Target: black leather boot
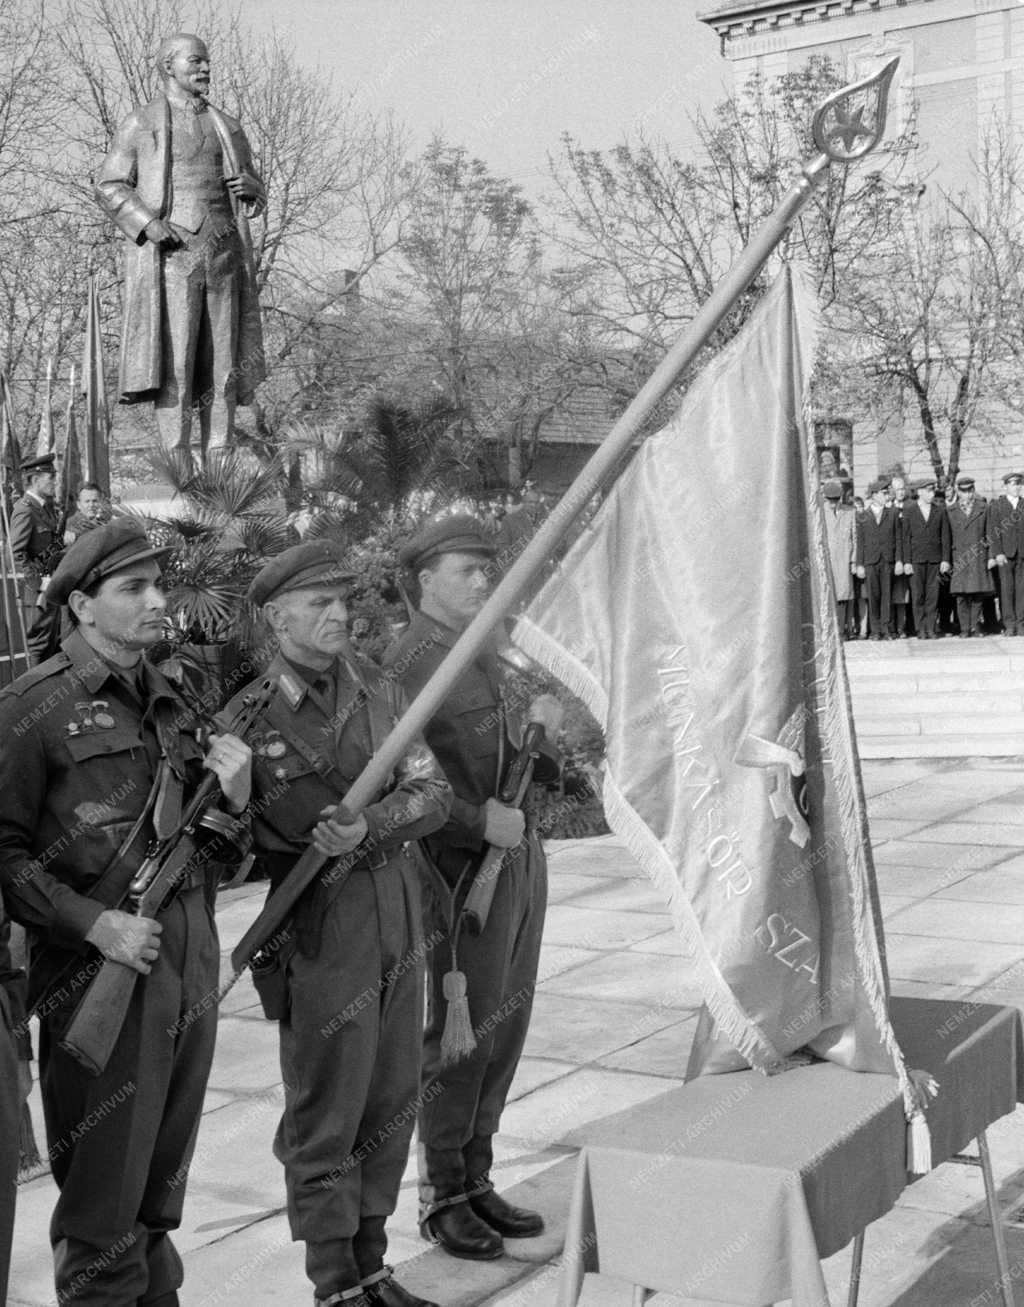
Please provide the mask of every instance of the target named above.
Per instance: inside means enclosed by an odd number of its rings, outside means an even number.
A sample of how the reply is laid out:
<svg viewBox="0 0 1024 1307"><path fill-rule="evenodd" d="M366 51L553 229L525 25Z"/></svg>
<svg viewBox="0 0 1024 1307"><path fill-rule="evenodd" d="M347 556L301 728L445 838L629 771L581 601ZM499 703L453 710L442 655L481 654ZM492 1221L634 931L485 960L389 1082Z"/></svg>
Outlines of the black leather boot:
<svg viewBox="0 0 1024 1307"><path fill-rule="evenodd" d="M539 1213L511 1205L492 1189L469 1198L469 1204L475 1214L501 1236L517 1238L525 1238L540 1234L544 1228L544 1221Z"/></svg>
<svg viewBox="0 0 1024 1307"><path fill-rule="evenodd" d="M495 1229L478 1218L467 1202L459 1202L437 1211L427 1217L423 1223L424 1236L436 1243L452 1256L473 1260L492 1260L502 1255L504 1251L502 1239Z"/></svg>

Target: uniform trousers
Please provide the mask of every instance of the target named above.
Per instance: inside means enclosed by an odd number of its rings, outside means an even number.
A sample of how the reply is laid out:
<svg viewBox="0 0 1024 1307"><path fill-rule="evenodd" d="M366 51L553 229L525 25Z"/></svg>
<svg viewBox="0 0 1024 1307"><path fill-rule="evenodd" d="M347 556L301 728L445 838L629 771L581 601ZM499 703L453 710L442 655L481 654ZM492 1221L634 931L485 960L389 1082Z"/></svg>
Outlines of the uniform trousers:
<svg viewBox="0 0 1024 1307"><path fill-rule="evenodd" d="M1004 632L1009 635L1024 634L1024 556L1018 556L997 567L1002 623Z"/></svg>
<svg viewBox="0 0 1024 1307"><path fill-rule="evenodd" d="M44 1016L40 1037L40 1081L52 1172L60 1192L51 1223L58 1303L75 1307L134 1307L174 1293L182 1281L182 1264L168 1234L180 1224L188 1167L194 1148L215 1041L216 1009L210 1000L218 984L219 952L212 910L201 888L186 889L161 915L160 953L149 975L139 977L122 1031L105 1070L95 1077L57 1046L75 1002Z"/></svg>
<svg viewBox="0 0 1024 1307"><path fill-rule="evenodd" d="M891 594L891 564L887 562L866 565L865 587L868 609L868 632L870 636L879 636L892 633Z"/></svg>
<svg viewBox="0 0 1024 1307"><path fill-rule="evenodd" d="M918 635L923 638L930 638L936 634L937 611L939 592L939 562L919 562L913 564L913 571L910 580L910 587L915 628Z"/></svg>
<svg viewBox="0 0 1024 1307"><path fill-rule="evenodd" d="M531 834L525 847L507 859L499 874L492 908L482 935L474 937L463 929L458 936L457 963L465 975L471 1020L477 1044L474 1054L442 1069L440 1048L446 1013L442 977L450 968L451 952L446 909L435 888L428 896L427 938L444 937L430 952L427 1023L424 1035L423 1087L419 1126L421 1219L439 1200L489 1188L493 1153L492 1144L527 1035L534 995L547 897L547 866L538 836Z"/></svg>
<svg viewBox="0 0 1024 1307"><path fill-rule="evenodd" d="M10 1012L6 993L0 986L0 1303L6 1303L15 1209L16 1185L19 1161L20 1115L20 1103L17 1058L11 1027Z"/></svg>
<svg viewBox="0 0 1024 1307"><path fill-rule="evenodd" d="M291 1236L306 1243L306 1268L320 1298L350 1287L382 1266L385 1248L384 1221L395 1209L416 1117L419 1080L424 946L418 873L404 853L398 851L382 869L353 869L323 914L320 944L312 958L295 951L288 963L289 1014L278 1027L285 1105L273 1148L285 1170Z"/></svg>
<svg viewBox="0 0 1024 1307"><path fill-rule="evenodd" d="M163 385L156 399L155 409L162 442L167 446L189 447L193 406L199 407L202 442L218 448L231 442L237 391L237 367L245 367L245 361L235 359L239 334L240 289L244 266L241 242L230 214L209 215L197 234L186 233L184 246L162 252L163 290L162 331Z"/></svg>

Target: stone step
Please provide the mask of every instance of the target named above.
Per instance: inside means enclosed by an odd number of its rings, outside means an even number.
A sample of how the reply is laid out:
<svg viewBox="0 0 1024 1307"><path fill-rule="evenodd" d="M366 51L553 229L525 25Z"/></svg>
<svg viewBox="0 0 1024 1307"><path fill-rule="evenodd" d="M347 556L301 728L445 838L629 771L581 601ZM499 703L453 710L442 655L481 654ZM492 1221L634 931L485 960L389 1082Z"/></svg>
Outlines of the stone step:
<svg viewBox="0 0 1024 1307"><path fill-rule="evenodd" d="M1019 734L983 736L973 733L960 735L872 736L858 736L858 752L861 759L1007 757L1018 757L1024 755L1024 739Z"/></svg>
<svg viewBox="0 0 1024 1307"><path fill-rule="evenodd" d="M845 646L859 751L863 758L990 756L1005 757L1024 755L1024 642L1007 637L991 637L980 640L849 642Z"/></svg>

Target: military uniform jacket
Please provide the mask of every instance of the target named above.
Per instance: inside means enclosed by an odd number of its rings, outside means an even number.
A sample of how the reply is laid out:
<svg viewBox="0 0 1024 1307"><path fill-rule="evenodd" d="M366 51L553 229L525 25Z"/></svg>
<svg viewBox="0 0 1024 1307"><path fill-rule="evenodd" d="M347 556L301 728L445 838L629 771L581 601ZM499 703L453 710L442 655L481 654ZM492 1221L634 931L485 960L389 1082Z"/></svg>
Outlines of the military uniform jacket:
<svg viewBox="0 0 1024 1307"><path fill-rule="evenodd" d="M951 506L948 511L951 532L953 568L950 589L951 594L992 593L994 588L987 564L990 555L987 533L987 501L977 496L973 501L969 512L965 512L959 502Z"/></svg>
<svg viewBox="0 0 1024 1307"><path fill-rule="evenodd" d="M52 571L61 556L62 551L57 541L58 515L52 503L40 500L27 492L15 503L10 520L11 546L15 564L24 574L26 582L38 589L42 577Z"/></svg>
<svg viewBox="0 0 1024 1307"><path fill-rule="evenodd" d="M932 502L927 520L919 503L909 502L904 505L902 518L903 536L903 559L910 564L951 562L951 535L948 515L945 506Z"/></svg>
<svg viewBox="0 0 1024 1307"><path fill-rule="evenodd" d="M888 563L903 562L902 539L897 510L891 507L885 507L878 521L872 509L868 506L856 524L856 564L866 566Z"/></svg>
<svg viewBox="0 0 1024 1307"><path fill-rule="evenodd" d="M267 856L272 880L279 881L306 847L324 808L337 805L402 713L406 702L400 688L371 664L338 659L331 670L334 685L326 693L311 686L297 668L278 653L266 674L278 684L277 694L261 725L248 735L253 749L253 831L256 848ZM435 758L422 740L411 745L377 800L361 810L369 831L360 850L371 860L442 825L448 813L451 791ZM245 690L229 703L227 713L237 710Z"/></svg>
<svg viewBox="0 0 1024 1307"><path fill-rule="evenodd" d="M518 711L508 701L502 668L494 652L484 651L462 676L425 729L425 737L447 776L454 794L449 820L442 830L424 842L431 859L450 883L456 882L468 864L475 865L484 850L485 805L488 798L494 797L509 761L522 742ZM406 630L385 654L384 665L396 675L411 699L416 696L456 642L459 633L418 612ZM557 755L547 745L533 773L538 782L556 780L559 770Z"/></svg>
<svg viewBox="0 0 1024 1307"><path fill-rule="evenodd" d="M1019 497L1015 507L1006 495L1001 495L989 504L986 524L990 559L994 559L1001 554L1009 560L1017 558L1024 559L1024 497Z"/></svg>
<svg viewBox="0 0 1024 1307"><path fill-rule="evenodd" d="M120 898L144 854L146 840L141 838L138 855L126 860L100 901L90 895L147 804L162 750L182 783L185 800L204 774L195 734L199 719L165 678L148 664L140 664L144 698L140 698L75 629L56 655L23 675L0 694L0 888L12 916L29 928L33 949L32 988L37 990L36 956L39 948L78 951L97 917Z"/></svg>

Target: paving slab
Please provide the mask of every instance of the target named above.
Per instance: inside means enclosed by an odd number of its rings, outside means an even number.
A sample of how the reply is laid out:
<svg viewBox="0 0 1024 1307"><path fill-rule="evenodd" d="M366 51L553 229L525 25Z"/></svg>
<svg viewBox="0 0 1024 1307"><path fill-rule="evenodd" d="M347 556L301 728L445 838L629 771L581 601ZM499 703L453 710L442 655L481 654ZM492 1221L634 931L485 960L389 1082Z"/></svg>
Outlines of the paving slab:
<svg viewBox="0 0 1024 1307"><path fill-rule="evenodd" d="M876 866L907 865L962 875L996 865L1003 866L1017 851L1014 846L959 846L911 839L888 841L876 849L874 855Z"/></svg>
<svg viewBox="0 0 1024 1307"><path fill-rule="evenodd" d="M1024 941L1024 905L1001 902L972 902L970 911L965 910L962 902L947 898L931 898L912 904L899 913L894 929L903 934L925 935L933 939L970 940L986 944L993 942L1017 945Z"/></svg>
<svg viewBox="0 0 1024 1307"><path fill-rule="evenodd" d="M633 951L602 955L596 960L557 975L547 985L547 992L589 1000L622 1003L644 1003L653 1011L669 1009L667 1020L673 1019L678 1008L699 1008L704 1001L693 968L684 957L652 954L640 957Z"/></svg>

